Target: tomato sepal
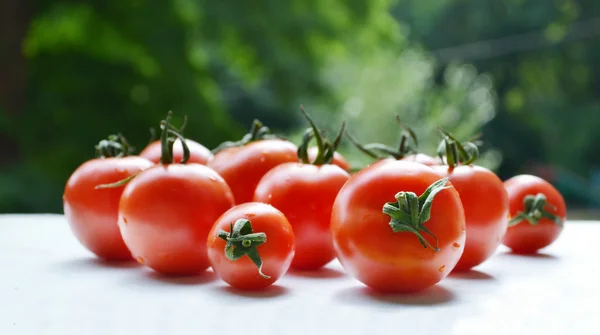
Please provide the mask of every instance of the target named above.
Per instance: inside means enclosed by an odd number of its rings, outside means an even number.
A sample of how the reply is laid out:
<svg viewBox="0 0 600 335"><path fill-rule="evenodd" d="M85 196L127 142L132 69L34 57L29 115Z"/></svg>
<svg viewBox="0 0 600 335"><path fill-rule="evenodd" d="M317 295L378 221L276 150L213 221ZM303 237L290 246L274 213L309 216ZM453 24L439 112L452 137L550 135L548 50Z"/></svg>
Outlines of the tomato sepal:
<svg viewBox="0 0 600 335"><path fill-rule="evenodd" d="M470 141L462 143L455 138L452 134L440 128L440 131L442 135L442 139L437 150L438 155L442 162L446 162L447 165L454 168L460 164L467 165L474 163L479 157L480 153L477 144L474 142Z"/></svg>
<svg viewBox="0 0 600 335"><path fill-rule="evenodd" d="M530 225L537 225L542 218L550 220L562 227L564 224L563 219L547 210L548 208L556 210L555 206L547 202L546 196L542 193L538 193L535 195L528 195L524 197L523 201L525 209L521 212L518 212L509 222L509 226L514 226L526 220Z"/></svg>
<svg viewBox="0 0 600 335"><path fill-rule="evenodd" d="M95 146L97 158L120 157L124 157L129 155L132 153L133 149L129 144L126 139L121 133L117 134L109 135L107 139L102 140Z"/></svg>
<svg viewBox="0 0 600 335"><path fill-rule="evenodd" d="M333 142L324 136L323 133L316 124L312 118L305 110L301 104L300 111L308 122L310 126L305 132L303 136L301 145L298 148L297 154L300 161L305 164L321 165L326 164L331 164L338 147L345 133L345 122L343 122ZM308 152L309 143L313 138L316 140L317 148L317 155L311 163Z"/></svg>
<svg viewBox="0 0 600 335"><path fill-rule="evenodd" d="M249 143L262 140L273 139L285 139L282 137L271 133L270 127L265 126L259 119L254 119L251 127L250 131L246 134L238 141L226 141L222 143L212 150L212 153L215 154L226 149L231 148L244 146Z"/></svg>
<svg viewBox="0 0 600 335"><path fill-rule="evenodd" d="M246 219L239 219L234 223L230 223L230 232L227 232L221 229L218 230L217 236L225 241L226 241L225 252L226 258L232 261L236 261L244 256L248 256L258 268L258 272L260 276L266 279L272 278L269 276L264 274L262 271L263 262L258 252L257 247L267 242L267 237L264 232L254 233L250 221Z"/></svg>
<svg viewBox="0 0 600 335"><path fill-rule="evenodd" d="M437 237L424 225L430 218L431 212L431 206L436 195L440 192L451 187L447 185L449 178L443 178L431 184L422 195L418 196L412 192L400 192L395 195L396 201L386 203L383 207L382 212L391 217L389 224L392 229L395 233L402 232L409 232L415 234L421 244L425 248L430 248L436 252L440 251ZM435 241L435 247L430 244L424 237L421 232L425 233L433 237Z"/></svg>

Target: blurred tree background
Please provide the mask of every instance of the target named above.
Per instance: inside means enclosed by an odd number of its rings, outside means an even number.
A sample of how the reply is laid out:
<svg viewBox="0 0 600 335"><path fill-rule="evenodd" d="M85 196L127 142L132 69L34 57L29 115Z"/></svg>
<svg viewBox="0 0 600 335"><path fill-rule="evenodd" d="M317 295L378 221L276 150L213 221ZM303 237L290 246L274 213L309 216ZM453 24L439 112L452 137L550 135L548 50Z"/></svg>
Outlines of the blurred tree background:
<svg viewBox="0 0 600 335"><path fill-rule="evenodd" d="M240 138L255 117L294 140L306 125L297 110L300 103L333 133L345 119L351 133L362 141L392 144L398 140L398 127L393 121L396 113L420 135L420 149L432 154L439 138L436 130L439 125L465 139L482 132L485 153L481 163L497 171L502 179L521 172L536 173L552 181L565 194L571 207L600 208L600 153L595 143L600 142L600 62L600 3L589 0L345 0L257 0L248 2L229 0L108 0L100 2L33 0L3 0L0 9L0 212L62 212L61 194L67 177L80 164L94 155L94 144L110 133L122 132L140 151L149 140L149 130L172 109L179 123L186 113L190 119L185 135L211 148L225 140ZM341 150L357 168L370 162L347 143Z"/></svg>

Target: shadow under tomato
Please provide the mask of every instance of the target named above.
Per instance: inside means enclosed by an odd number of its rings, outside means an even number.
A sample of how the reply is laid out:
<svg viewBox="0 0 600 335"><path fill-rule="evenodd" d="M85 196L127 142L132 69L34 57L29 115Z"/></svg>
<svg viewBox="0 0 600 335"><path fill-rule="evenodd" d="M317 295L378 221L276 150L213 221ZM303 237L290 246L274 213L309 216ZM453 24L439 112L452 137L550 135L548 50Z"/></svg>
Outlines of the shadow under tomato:
<svg viewBox="0 0 600 335"><path fill-rule="evenodd" d="M507 251L502 254L513 257L531 258L534 259L558 260L559 258L553 255L541 252L533 253L531 254L519 253L511 251Z"/></svg>
<svg viewBox="0 0 600 335"><path fill-rule="evenodd" d="M321 269L311 271L290 269L287 274L291 276L298 277L310 278L321 279L328 279L341 278L347 275L343 272L337 270L329 268L319 268Z"/></svg>
<svg viewBox="0 0 600 335"><path fill-rule="evenodd" d="M470 269L472 270L464 271L454 271L449 274L449 278L460 279L468 280L485 281L495 281L496 279L495 277L487 273L477 270L476 270Z"/></svg>
<svg viewBox="0 0 600 335"><path fill-rule="evenodd" d="M235 288L231 286L227 285L228 286L222 286L217 289L223 292L232 295L261 299L266 298L273 298L285 295L289 293L289 290L285 287L278 285L272 285L260 290L243 290Z"/></svg>
<svg viewBox="0 0 600 335"><path fill-rule="evenodd" d="M128 269L137 268L141 266L140 264L133 260L119 261L111 261L103 259L89 257L87 258L80 258L72 259L59 263L59 268L70 271L75 271L99 269Z"/></svg>
<svg viewBox="0 0 600 335"><path fill-rule="evenodd" d="M383 293L374 290L368 287L353 287L339 292L335 297L343 303L350 303L362 305L366 303L376 304L416 306L439 305L450 303L456 299L455 294L447 288L437 285L419 292L411 293L401 293L397 294Z"/></svg>
<svg viewBox="0 0 600 335"><path fill-rule="evenodd" d="M159 282L167 284L178 285L201 285L210 283L216 280L217 278L216 274L211 271L206 271L197 275L183 276L174 276L161 274L157 272L153 271L144 271L144 277L153 281Z"/></svg>

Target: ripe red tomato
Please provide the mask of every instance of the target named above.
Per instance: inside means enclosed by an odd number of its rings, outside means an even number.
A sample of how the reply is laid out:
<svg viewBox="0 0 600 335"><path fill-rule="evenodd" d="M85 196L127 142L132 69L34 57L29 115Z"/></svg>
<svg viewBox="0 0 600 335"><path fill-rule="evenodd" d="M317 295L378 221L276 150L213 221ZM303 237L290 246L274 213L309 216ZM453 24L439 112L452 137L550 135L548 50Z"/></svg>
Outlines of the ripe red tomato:
<svg viewBox="0 0 600 335"><path fill-rule="evenodd" d="M296 269L309 270L315 270L321 268L335 258L335 252L331 241L330 224L331 212L333 203L339 191L348 179L350 175L338 166L330 164L320 166L298 163L287 163L275 167L262 178L256 189L254 196L254 201L270 204L284 213L293 227L296 240L296 252L291 267Z"/></svg>
<svg viewBox="0 0 600 335"><path fill-rule="evenodd" d="M333 144L323 137L322 133L308 114L301 108L303 114L312 126L305 133L298 155L302 162L288 163L282 164L267 172L259 183L254 194L254 201L270 204L282 211L293 227L296 241L296 251L291 267L296 269L307 270L317 270L336 258L332 243L330 229L331 208L340 189L349 178L349 174L339 166L331 164L337 146L344 130L344 125ZM309 160L308 145L312 138L316 138L318 150L314 160Z"/></svg>
<svg viewBox="0 0 600 335"><path fill-rule="evenodd" d="M206 242L209 232L217 218L234 205L233 196L225 181L213 170L203 165L193 163L189 164L168 164L173 161L171 152L163 152L162 164L155 165L139 174L126 185L119 204L119 227L125 242L135 258L141 263L160 273L176 275L192 275L205 270L209 265L206 247ZM163 128L162 141L167 141L167 135L179 135L169 128L170 112Z"/></svg>
<svg viewBox="0 0 600 335"><path fill-rule="evenodd" d="M418 153L416 154L412 154L401 158L401 160L417 162L428 166L436 166L442 164L442 163L439 158L430 156L422 153Z"/></svg>
<svg viewBox="0 0 600 335"><path fill-rule="evenodd" d="M190 151L190 157L187 163L196 163L206 165L214 157L211 151L201 144L187 138L185 141ZM149 144L139 155L140 156L148 159L156 164L160 163L161 151L161 141L157 140ZM183 157L183 150L180 139L177 139L174 144L173 149L173 158L175 163L180 162Z"/></svg>
<svg viewBox="0 0 600 335"><path fill-rule="evenodd" d="M335 248L339 260L347 272L374 290L386 292L412 292L421 290L436 284L448 275L457 263L463 252L465 239L465 223L464 212L458 193L451 185L432 169L422 164L404 161L388 161L371 165L351 177L340 191L333 206L331 221L331 228Z"/></svg>
<svg viewBox="0 0 600 335"><path fill-rule="evenodd" d="M348 161L347 161L345 157L336 151L333 157L333 161L330 163L336 165L343 169L343 170L348 171L350 170L350 165ZM310 161L314 161L316 159L318 152L318 147L312 147L308 149L308 156Z"/></svg>
<svg viewBox="0 0 600 335"><path fill-rule="evenodd" d="M479 154L477 146L471 142L460 143L449 133L442 131L443 138L437 153L444 157L448 166L434 166L435 170L448 177L460 195L465 213L467 232L467 238L464 252L454 270L469 270L487 260L495 251L502 241L508 225L508 196L501 180L492 171L479 166L471 165L477 158Z"/></svg>
<svg viewBox="0 0 600 335"><path fill-rule="evenodd" d="M99 158L85 162L73 172L66 184L63 197L64 214L73 232L82 245L101 258L109 260L126 260L131 259L131 254L123 241L117 224L119 200L123 191L123 187L107 189L95 189L96 185L116 182L131 176L151 166L151 162L146 159L135 156Z"/></svg>
<svg viewBox="0 0 600 335"><path fill-rule="evenodd" d="M266 288L275 282L286 273L293 259L295 247L294 233L290 224L282 212L269 205L261 203L246 203L232 208L223 214L216 222L208 236L207 247L210 264L217 275L227 283L236 288L246 290L254 290Z"/></svg>
<svg viewBox="0 0 600 335"><path fill-rule="evenodd" d="M464 251L460 260L454 270L468 270L482 263L490 257L501 243L507 228L508 222L507 218L508 212L508 197L501 180L492 171L479 166L469 165L452 168L445 166L438 166L434 167L439 173L449 177L452 184L459 194L464 208L466 221L467 237Z"/></svg>
<svg viewBox="0 0 600 335"><path fill-rule="evenodd" d="M503 244L510 248L516 253L528 254L533 253L549 245L556 240L562 231L566 217L566 204L561 194L549 183L540 177L529 175L520 175L509 179L504 184L509 196L511 222L504 237Z"/></svg>
<svg viewBox="0 0 600 335"><path fill-rule="evenodd" d="M207 165L218 172L225 180L231 189L237 204L248 202L252 201L253 194L260 179L271 169L279 164L298 161L297 152L297 146L288 141L275 138L269 134L269 129L265 127L256 119L251 130L240 142L226 142L217 148L214 158Z"/></svg>

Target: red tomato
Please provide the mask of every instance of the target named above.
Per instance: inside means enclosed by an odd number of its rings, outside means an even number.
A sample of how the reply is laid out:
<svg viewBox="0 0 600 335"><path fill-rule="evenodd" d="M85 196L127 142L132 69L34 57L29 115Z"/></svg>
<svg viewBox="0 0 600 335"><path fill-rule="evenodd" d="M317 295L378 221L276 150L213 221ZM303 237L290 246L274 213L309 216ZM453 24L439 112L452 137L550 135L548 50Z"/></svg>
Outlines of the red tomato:
<svg viewBox="0 0 600 335"><path fill-rule="evenodd" d="M436 284L448 275L457 263L463 252L465 239L465 224L464 211L457 191L448 184L443 188L445 182L438 173L425 165L404 161L388 161L371 165L351 177L340 191L335 201L331 218L331 228L335 248L339 260L347 272L374 290L386 292L412 292L421 290ZM393 221L390 215L383 213L384 206L394 205L394 210L403 213L404 220L414 218L420 222L409 221L410 228L420 232L421 239L412 232L401 227L409 227L396 217ZM427 189L436 182L434 197L429 211L424 210L427 196L422 196ZM410 212L409 206L401 210L399 203L405 201L412 203L417 213ZM416 198L405 200L411 196L410 191ZM425 216L427 211L430 215L429 220ZM430 235L426 231L431 232L437 239Z"/></svg>
<svg viewBox="0 0 600 335"><path fill-rule="evenodd" d="M232 193L223 178L210 168L199 164L159 164L145 170L128 183L122 195L119 207L119 226L125 243L139 262L160 273L178 275L191 275L205 270L209 265L206 248L206 238L216 219L234 205Z"/></svg>
<svg viewBox="0 0 600 335"><path fill-rule="evenodd" d="M563 230L563 226L566 219L566 204L561 194L549 183L540 177L529 175L519 175L505 181L504 185L508 193L510 208L511 223L504 237L503 244L512 249L513 252L527 254L534 253L555 241ZM527 196L532 200L528 200L528 210L525 204ZM534 201L537 196L539 201Z"/></svg>
<svg viewBox="0 0 600 335"><path fill-rule="evenodd" d="M94 159L86 162L76 169L67 182L63 196L64 214L73 232L82 245L101 258L109 260L124 260L131 259L131 254L123 241L117 224L119 200L123 191L123 187L107 189L94 189L97 185L117 182L152 166L151 162L144 158L134 156L118 157Z"/></svg>
<svg viewBox="0 0 600 335"><path fill-rule="evenodd" d="M268 139L251 142L240 146L227 148L215 154L213 160L208 163L208 166L218 172L225 180L231 189L235 198L235 202L239 204L252 201L253 194L260 179L270 170L274 167L280 164L290 162L297 162L297 146L288 141L277 139Z"/></svg>
<svg viewBox="0 0 600 335"><path fill-rule="evenodd" d="M508 212L508 197L501 180L492 171L479 166L470 165L451 168L447 166L433 167L443 175L449 177L452 184L459 194L464 208L466 221L467 237L464 251L460 260L454 270L468 270L482 263L492 255L500 244L507 228L508 222L507 218Z"/></svg>
<svg viewBox="0 0 600 335"><path fill-rule="evenodd" d="M201 144L192 140L186 139L185 141L190 151L190 157L187 163L196 163L206 165L213 157L212 152ZM140 156L148 159L156 164L160 163L161 153L161 141L157 140L149 144L139 155ZM174 162L177 163L181 161L183 157L183 149L181 145L181 142L178 138L173 145L173 154Z"/></svg>
<svg viewBox="0 0 600 335"><path fill-rule="evenodd" d="M272 205L284 213L293 227L296 240L296 252L291 267L296 269L309 270L319 269L335 258L335 253L332 243L330 229L330 222L332 205L340 189L349 178L349 174L338 166L330 164L320 166L298 163L287 163L275 167L262 178L256 189L254 196L254 201L267 203Z"/></svg>
<svg viewBox="0 0 600 335"><path fill-rule="evenodd" d="M254 290L266 288L278 280L289 268L294 255L295 245L294 233L290 224L282 212L269 205L261 203L246 203L232 208L223 214L216 222L208 236L207 247L210 263L216 274L227 283L236 288L246 290ZM237 238L242 240L236 241L230 240L230 238Z"/></svg>
<svg viewBox="0 0 600 335"><path fill-rule="evenodd" d="M441 164L441 162L439 158L430 156L422 153L416 153L418 154L413 154L403 157L401 160L417 162L428 166L436 166Z"/></svg>
<svg viewBox="0 0 600 335"><path fill-rule="evenodd" d="M333 157L333 161L330 163L336 165L343 169L343 170L348 171L350 170L350 165L348 161L346 160L344 156L337 152L335 152ZM318 147L312 147L308 149L308 156L310 161L314 161L317 156L318 152Z"/></svg>
<svg viewBox="0 0 600 335"><path fill-rule="evenodd" d="M173 152L169 150L161 153L163 164L157 164L145 170L129 181L121 197L119 205L119 227L125 243L136 259L159 273L178 275L186 275L197 274L209 267L206 246L208 234L217 218L234 205L233 196L226 182L213 170L203 165L193 163L189 164L173 164ZM161 126L162 130L161 139L162 143L172 140L173 136L182 139L181 135L170 126L171 112Z"/></svg>

